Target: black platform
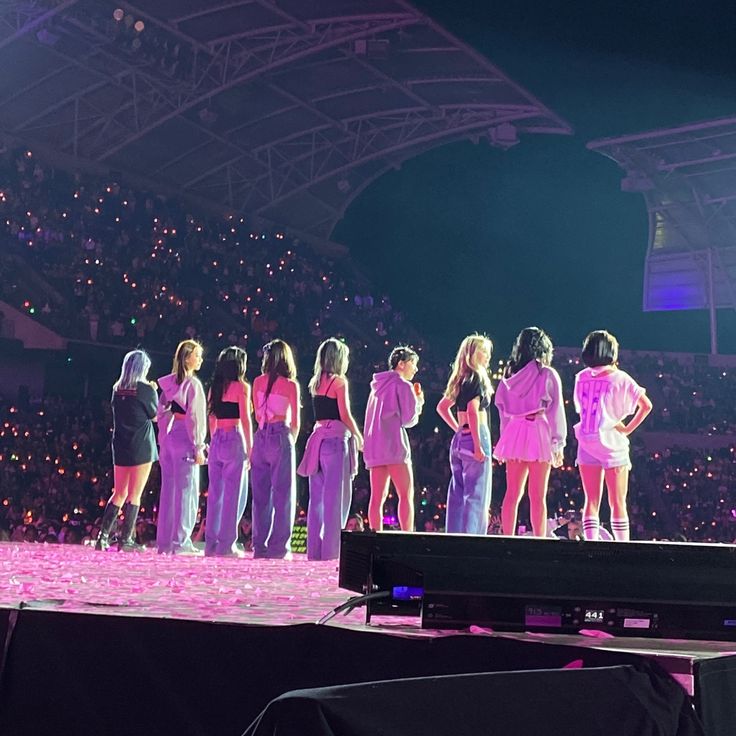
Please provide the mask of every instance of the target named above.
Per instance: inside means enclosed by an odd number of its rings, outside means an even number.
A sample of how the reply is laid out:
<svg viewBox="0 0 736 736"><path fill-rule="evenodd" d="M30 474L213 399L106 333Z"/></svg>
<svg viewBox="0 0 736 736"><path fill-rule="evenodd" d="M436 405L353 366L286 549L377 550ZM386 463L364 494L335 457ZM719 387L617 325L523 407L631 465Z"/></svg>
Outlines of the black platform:
<svg viewBox="0 0 736 736"><path fill-rule="evenodd" d="M296 689L442 675L516 672L516 679L500 674L492 680L498 701L477 703L481 713L501 713L508 721L518 709L525 708L524 723L536 712L545 735L568 734L572 724L577 734L623 733L614 706L624 689L638 699L636 709L647 729L660 724L659 736L695 736L701 733L686 694L657 664L637 655L482 636L400 636L315 625L266 627L24 610L1 611L1 620L17 617L0 682L0 732L4 736L52 734L116 734L238 736L272 699ZM600 708L595 732L581 729L575 718L580 698L605 698L605 692L592 693L606 677L597 667L632 668L615 676L617 695ZM720 672L701 687L717 696L699 700L709 736L734 734L732 712L709 710L731 684ZM381 713L358 708L351 719L373 724L383 714L387 733L397 733L390 698ZM519 676L528 673L538 699L517 700ZM433 703L425 701L415 723L430 723ZM553 705L573 718L556 721L549 694L559 694ZM559 672L565 666L584 671L561 678ZM305 719L300 735L324 733L309 729ZM449 733L437 725L435 731L428 727L420 733ZM446 683L449 698L456 683ZM406 686L423 691L420 683ZM576 688L566 691L566 683L574 683Z"/></svg>
<svg viewBox="0 0 736 736"><path fill-rule="evenodd" d="M125 616L76 613L20 607L0 610L0 638L6 645L0 680L0 735L87 734L240 735L271 700L294 690L454 675L483 675L477 680L443 681L448 696L468 682L492 689L499 697L492 705L481 702L467 721L496 712L500 723L526 723L529 717L548 734L586 733L576 719L580 703L608 677L619 696L636 700L642 734L660 724L660 736L694 736L702 720L707 736L736 735L736 658L729 643L670 642L663 639L594 639L557 633L449 634L419 629L419 619L374 618L372 626L248 625ZM405 563L391 557L409 550L416 559L431 559L435 569L450 571L462 562L456 581L472 580L493 565L495 551L506 550L509 564L495 559L496 578L503 579L499 571L513 569L527 582L539 582L543 558L601 550L591 565L606 559L603 547L578 547L563 543L529 544L527 540L483 540L485 552L463 562L462 543L478 544L478 540L440 535L356 535L344 545L352 560L353 588L368 568L386 583ZM419 708L412 732L443 733L440 720L432 718L433 682L413 682L395 686L410 689L428 705ZM386 695L387 707L361 706L346 720L375 725L374 717L385 716L383 731L395 734L407 713L394 717L394 702ZM597 733L620 733L620 700L610 697L598 709ZM331 690L322 695L289 696L330 717L338 694ZM699 590L730 590L706 569ZM710 558L707 548L681 551L690 561ZM406 606L419 613L417 600L390 602L387 612ZM542 700L518 702L527 682ZM304 735L321 733L306 728L315 711L298 721ZM716 568L732 559L728 549L715 554ZM675 562L664 562L663 577L673 580ZM391 692L390 685L371 685L373 691ZM349 691L362 703L366 690ZM598 668L615 668L616 673L602 674ZM452 546L457 560L444 554ZM586 593L584 587L574 587L575 595ZM555 692L553 709L547 696Z"/></svg>

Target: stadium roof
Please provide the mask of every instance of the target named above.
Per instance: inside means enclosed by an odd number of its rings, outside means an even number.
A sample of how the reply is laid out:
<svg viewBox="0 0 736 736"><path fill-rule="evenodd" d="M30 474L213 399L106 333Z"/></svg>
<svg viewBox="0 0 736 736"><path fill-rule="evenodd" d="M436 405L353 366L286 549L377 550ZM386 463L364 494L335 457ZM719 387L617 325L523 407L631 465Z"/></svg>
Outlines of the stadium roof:
<svg viewBox="0 0 736 736"><path fill-rule="evenodd" d="M613 159L627 172L621 187L626 191L639 192L645 197L650 219L650 231L645 282L644 309L685 309L721 306L736 307L736 116L592 142L587 147Z"/></svg>
<svg viewBox="0 0 736 736"><path fill-rule="evenodd" d="M656 249L680 250L697 248L732 246L736 244L736 117L712 120L668 129L590 142L588 147L611 158L628 172L621 188L643 193L655 220L650 247Z"/></svg>
<svg viewBox="0 0 736 736"><path fill-rule="evenodd" d="M435 146L462 139L483 140L504 148L515 144L522 133L571 133L567 124L483 57L402 0L140 0L134 4L104 0L5 0L0 11L0 129L20 140L141 176L241 213L254 215L327 238L353 198L382 173Z"/></svg>

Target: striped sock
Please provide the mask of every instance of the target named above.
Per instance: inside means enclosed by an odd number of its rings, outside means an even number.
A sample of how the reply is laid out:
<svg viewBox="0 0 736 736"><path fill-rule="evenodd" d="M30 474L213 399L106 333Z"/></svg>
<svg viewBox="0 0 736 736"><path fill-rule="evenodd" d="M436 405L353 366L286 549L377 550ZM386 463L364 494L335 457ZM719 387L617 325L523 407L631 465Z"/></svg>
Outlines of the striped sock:
<svg viewBox="0 0 736 736"><path fill-rule="evenodd" d="M614 538L618 541L629 541L630 537L630 526L628 517L623 518L611 518L611 527Z"/></svg>
<svg viewBox="0 0 736 736"><path fill-rule="evenodd" d="M598 516L584 516L583 521L583 532L586 540L598 540L600 522Z"/></svg>

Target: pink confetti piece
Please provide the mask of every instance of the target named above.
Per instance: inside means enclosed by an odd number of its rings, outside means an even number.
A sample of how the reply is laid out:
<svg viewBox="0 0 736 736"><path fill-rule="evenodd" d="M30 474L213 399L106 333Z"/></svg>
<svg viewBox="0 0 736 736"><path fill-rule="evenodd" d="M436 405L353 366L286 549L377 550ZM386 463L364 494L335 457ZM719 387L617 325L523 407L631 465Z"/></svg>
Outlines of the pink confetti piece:
<svg viewBox="0 0 736 736"><path fill-rule="evenodd" d="M469 632L472 634L489 635L495 634L492 628L476 626L477 625L471 625L469 628Z"/></svg>
<svg viewBox="0 0 736 736"><path fill-rule="evenodd" d="M604 639L611 639L616 637L608 632L600 630L583 629L579 631L580 636L581 635L593 638Z"/></svg>

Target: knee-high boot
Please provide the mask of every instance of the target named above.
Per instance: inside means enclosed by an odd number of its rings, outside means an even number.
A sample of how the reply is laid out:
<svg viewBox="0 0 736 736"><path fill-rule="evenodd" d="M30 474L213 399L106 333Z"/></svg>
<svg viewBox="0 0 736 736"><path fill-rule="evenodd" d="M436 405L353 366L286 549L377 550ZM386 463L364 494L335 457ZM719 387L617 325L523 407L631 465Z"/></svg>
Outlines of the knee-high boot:
<svg viewBox="0 0 736 736"><path fill-rule="evenodd" d="M122 530L118 544L119 551L141 551L145 546L135 543L135 526L140 506L128 503L125 508Z"/></svg>
<svg viewBox="0 0 736 736"><path fill-rule="evenodd" d="M121 509L122 508L109 501L104 511L100 531L95 546L95 550L103 551L109 548L109 538L111 530Z"/></svg>

